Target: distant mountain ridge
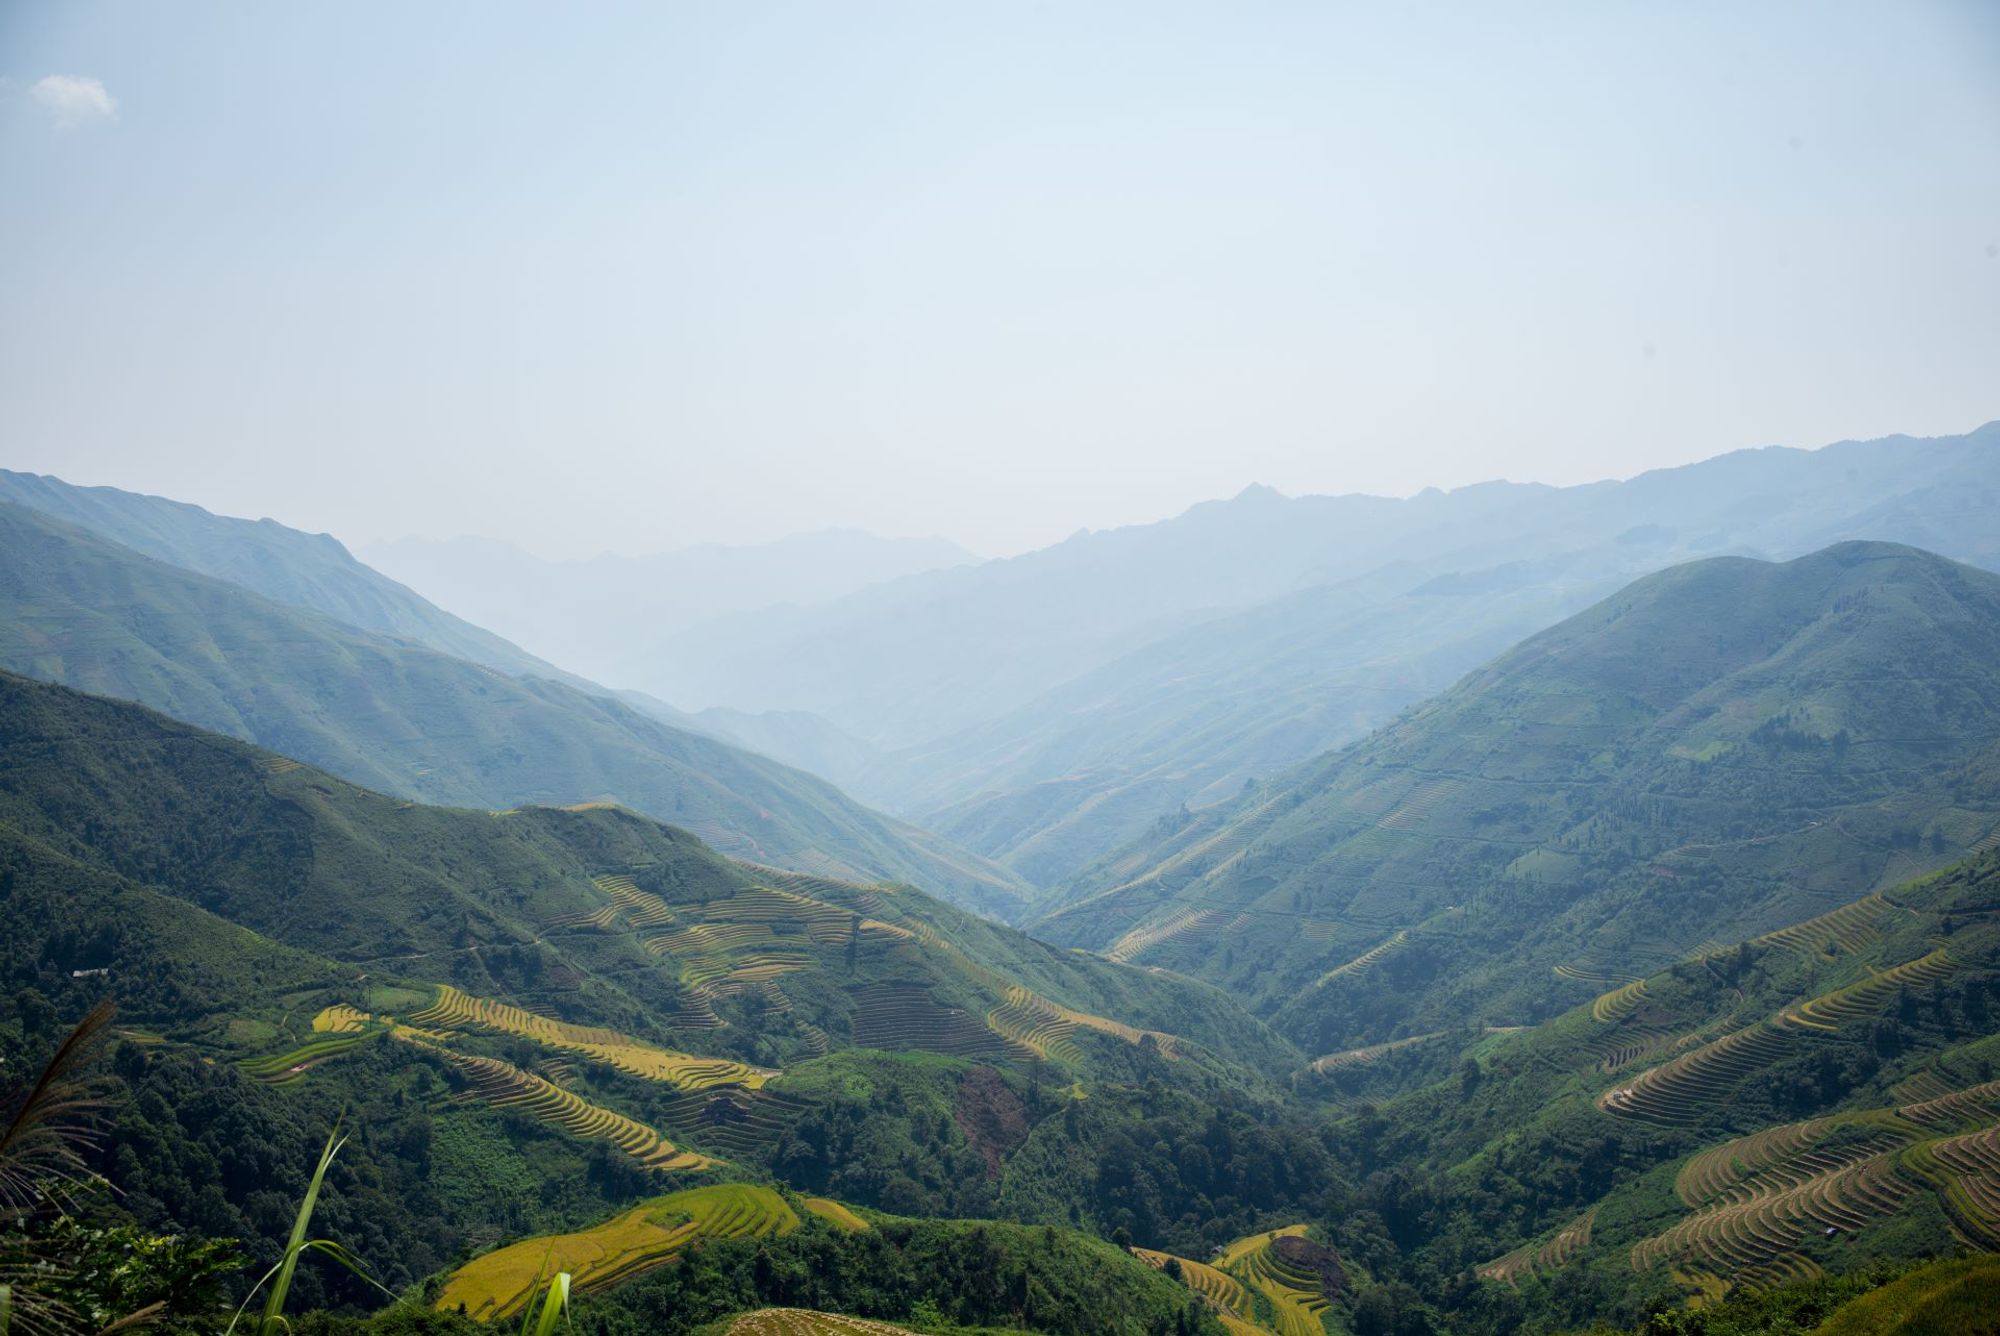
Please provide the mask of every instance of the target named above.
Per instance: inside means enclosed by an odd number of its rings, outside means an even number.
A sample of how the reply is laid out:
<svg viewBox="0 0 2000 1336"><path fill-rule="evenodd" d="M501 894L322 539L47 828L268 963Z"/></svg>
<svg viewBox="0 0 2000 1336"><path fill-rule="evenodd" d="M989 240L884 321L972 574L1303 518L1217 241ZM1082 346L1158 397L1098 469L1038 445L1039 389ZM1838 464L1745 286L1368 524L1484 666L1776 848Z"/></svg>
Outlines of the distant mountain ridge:
<svg viewBox="0 0 2000 1336"><path fill-rule="evenodd" d="M853 530L829 529L758 544L706 544L638 556L607 555L571 561L547 561L506 542L491 539L403 540L365 545L361 558L453 611L613 687L666 696L654 665L680 651L675 641L690 628L728 614L754 615L766 608L816 604L903 576L976 564L978 557L942 538L891 539Z"/></svg>
<svg viewBox="0 0 2000 1336"><path fill-rule="evenodd" d="M822 781L702 735L673 727L614 699L545 677L518 676L267 599L237 585L159 561L35 510L0 502L0 610L0 665L40 678L148 704L196 725L258 742L381 790L425 801L475 807L610 800L693 829L724 851L765 863L866 880L903 880L993 912L1008 909L1021 887L1011 875L926 833L864 808Z"/></svg>
<svg viewBox="0 0 2000 1336"><path fill-rule="evenodd" d="M1903 546L1847 542L1783 564L1719 557L1662 571L1523 643L1392 725L1107 859L1063 889L1035 932L1192 973L1255 998L1298 1043L1325 1051L1384 1037L1393 1027L1481 1015L1496 1025L1534 1022L1580 989L1642 974L1711 940L1732 941L1954 860L2000 837L2000 577Z"/></svg>
<svg viewBox="0 0 2000 1336"><path fill-rule="evenodd" d="M357 560L332 535L310 535L268 519L252 520L216 515L196 505L107 487L81 487L54 477L0 470L0 501L11 502L75 524L157 560L239 585L278 603L325 614L362 629L407 640L504 672L547 677L582 685L581 680L492 633L444 611Z"/></svg>
<svg viewBox="0 0 2000 1336"><path fill-rule="evenodd" d="M1262 489L1146 529L1091 536L1028 557L885 589L805 617L790 639L774 628L737 627L758 658L736 678L748 704L809 708L866 737L866 719L912 719L927 697L993 663L1008 692L969 690L985 716L893 749L838 778L855 793L1013 866L1038 885L1056 884L1185 805L1198 809L1364 733L1450 683L1490 655L1643 575L1690 560L1730 553L1784 559L1849 538L1904 542L1988 568L2000 568L2000 423L1960 437L1847 442L1817 450L1753 449L1628 480L1567 488L1495 483L1397 500L1358 497L1285 499ZM1127 587L1164 547L1179 570L1207 559L1218 569L1140 598ZM1224 572L1248 553L1261 564L1233 593ZM815 666L812 681L780 680L801 662ZM1052 634L1060 654L1028 648Z"/></svg>

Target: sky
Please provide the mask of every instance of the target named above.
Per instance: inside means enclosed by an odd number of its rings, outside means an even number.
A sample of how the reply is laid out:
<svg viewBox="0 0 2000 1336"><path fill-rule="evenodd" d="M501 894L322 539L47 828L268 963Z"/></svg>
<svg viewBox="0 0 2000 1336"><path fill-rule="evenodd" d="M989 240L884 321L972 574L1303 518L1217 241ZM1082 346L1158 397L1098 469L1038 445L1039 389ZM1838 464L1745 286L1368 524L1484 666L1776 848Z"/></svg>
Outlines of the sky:
<svg viewBox="0 0 2000 1336"><path fill-rule="evenodd" d="M486 534L556 557L758 540L834 526L951 538L991 556L1166 515L1257 481L1287 492L1408 493L1501 477L1563 483L1618 477L1753 445L1963 432L2000 415L2000 6L1977 3L1645 4L1033 3L219 4L0 3L0 465L173 496L363 542Z"/></svg>

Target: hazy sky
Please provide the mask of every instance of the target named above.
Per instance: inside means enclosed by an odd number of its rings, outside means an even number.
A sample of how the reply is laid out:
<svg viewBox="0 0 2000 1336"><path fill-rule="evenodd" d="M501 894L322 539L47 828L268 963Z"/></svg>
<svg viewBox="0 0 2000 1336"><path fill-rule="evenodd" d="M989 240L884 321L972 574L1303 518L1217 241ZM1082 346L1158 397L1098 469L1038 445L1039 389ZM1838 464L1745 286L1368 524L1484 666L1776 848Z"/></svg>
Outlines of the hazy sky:
<svg viewBox="0 0 2000 1336"><path fill-rule="evenodd" d="M1169 513L1258 479L1287 491L1410 491L1501 476L1562 482L1621 475L1753 444L1963 431L2000 414L2000 5L1965 3L1390 5L962 2L672 5L4 3L0 2L0 463L171 495L351 538L493 533L553 555L752 540L832 525L949 536L992 554Z"/></svg>

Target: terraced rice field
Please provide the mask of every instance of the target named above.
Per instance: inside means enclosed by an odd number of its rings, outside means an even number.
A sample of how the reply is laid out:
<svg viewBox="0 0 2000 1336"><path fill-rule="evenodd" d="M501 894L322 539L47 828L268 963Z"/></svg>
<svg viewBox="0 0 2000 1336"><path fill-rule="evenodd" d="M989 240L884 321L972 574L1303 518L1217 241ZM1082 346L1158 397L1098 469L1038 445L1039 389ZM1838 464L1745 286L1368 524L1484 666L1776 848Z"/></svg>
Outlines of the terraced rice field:
<svg viewBox="0 0 2000 1336"><path fill-rule="evenodd" d="M1552 972L1557 976L1567 980L1593 985L1612 985L1619 988L1638 981L1631 973L1618 970L1594 959L1587 959L1576 963L1554 966Z"/></svg>
<svg viewBox="0 0 2000 1336"><path fill-rule="evenodd" d="M352 1006L343 1003L328 1006L315 1015L312 1025L314 1032L339 1033L360 1033L367 1029L377 1018Z"/></svg>
<svg viewBox="0 0 2000 1336"><path fill-rule="evenodd" d="M1248 1289L1232 1275L1208 1264L1149 1249L1133 1248L1133 1254L1157 1269L1164 1269L1170 1257L1177 1262L1183 1283L1199 1295L1233 1336L1264 1333L1267 1329L1254 1325L1255 1304Z"/></svg>
<svg viewBox="0 0 2000 1336"><path fill-rule="evenodd" d="M1635 1011L1642 1003L1646 995L1646 982L1642 978L1623 985L1599 996L1592 1004L1592 1018L1601 1023L1615 1023Z"/></svg>
<svg viewBox="0 0 2000 1336"><path fill-rule="evenodd" d="M1890 1112L1878 1110L1839 1114L1767 1129L1723 1144L1692 1157L1676 1179L1676 1192L1684 1204L1694 1207L1738 1204L1769 1193L1790 1188L1901 1148L1920 1135L1915 1127ZM1827 1145L1839 1132L1838 1145Z"/></svg>
<svg viewBox="0 0 2000 1336"><path fill-rule="evenodd" d="M1389 1052L1423 1043L1443 1036L1447 1032L1439 1031L1325 1055L1313 1060L1301 1071L1318 1075L1354 1066L1364 1065Z"/></svg>
<svg viewBox="0 0 2000 1336"><path fill-rule="evenodd" d="M1848 1235L1902 1209L1926 1186L1935 1190L1954 1228L1969 1247L2000 1250L2000 1084L1990 1082L1892 1108L1850 1111L1770 1128L1711 1147L1690 1158L1677 1176L1675 1193L1694 1213L1633 1248L1632 1263L1641 1270L1669 1260L1761 1289L1813 1274L1817 1267L1794 1251L1803 1240L1830 1231ZM1904 1082L1926 1092L1942 1082Z"/></svg>
<svg viewBox="0 0 2000 1336"><path fill-rule="evenodd" d="M812 946L839 946L853 941L888 942L913 940L914 934L908 929L865 915L858 906L843 907L786 888L754 886L724 899L668 911L661 901L657 912L646 911L638 893L624 888L615 877L598 879L627 906L637 906L628 921L637 929L671 925L667 930L647 932L640 945L653 956L673 959L679 968L679 980L696 995L716 997L755 993L777 1002L766 986L781 974L813 968ZM879 906L881 897L862 892L854 898Z"/></svg>
<svg viewBox="0 0 2000 1336"><path fill-rule="evenodd" d="M1838 1123L1832 1116L1773 1127L1720 1144L1691 1156L1676 1177L1675 1192L1683 1204L1693 1209L1723 1196L1744 1180L1770 1166L1791 1159L1829 1134Z"/></svg>
<svg viewBox="0 0 2000 1336"><path fill-rule="evenodd" d="M911 1336L907 1329L869 1320L802 1309L765 1309L738 1317L726 1330L725 1336Z"/></svg>
<svg viewBox="0 0 2000 1336"><path fill-rule="evenodd" d="M694 1139L728 1154L748 1158L771 1146L804 1110L804 1104L768 1089L750 1090L739 1087L722 1087L681 1096L661 1107L661 1118L666 1126L682 1137Z"/></svg>
<svg viewBox="0 0 2000 1336"><path fill-rule="evenodd" d="M850 904L866 913L873 913L880 905L882 887L794 870L783 869L738 859L738 865L757 876L763 884L776 889L842 904Z"/></svg>
<svg viewBox="0 0 2000 1336"><path fill-rule="evenodd" d="M1905 1152L1902 1161L1911 1172L1938 1188L1946 1211L1956 1231L1972 1246L1987 1251L2000 1251L2000 1123L1982 1130L1924 1142Z"/></svg>
<svg viewBox="0 0 2000 1336"><path fill-rule="evenodd" d="M551 932L589 928L609 930L617 926L623 908L614 900L594 910L581 911L557 917L548 921L546 928Z"/></svg>
<svg viewBox="0 0 2000 1336"><path fill-rule="evenodd" d="M1117 963L1130 963L1150 949L1195 933L1212 926L1221 918L1221 911L1214 909L1180 909L1159 923L1135 928L1119 938L1106 953L1107 958Z"/></svg>
<svg viewBox="0 0 2000 1336"><path fill-rule="evenodd" d="M1859 954L1880 940L1879 924L1897 908L1878 893L1799 923L1753 938L1753 944L1781 948L1804 956L1829 955L1839 952Z"/></svg>
<svg viewBox="0 0 2000 1336"><path fill-rule="evenodd" d="M1605 1113L1671 1125L1685 1125L1698 1121L1742 1079L1779 1059L1815 1033L1834 1031L1839 1025L1869 1018L1892 1000L1901 989L1930 987L1950 973L1953 965L1943 947L1927 955L1785 1009L1776 1016L1701 1045L1599 1095L1595 1103Z"/></svg>
<svg viewBox="0 0 2000 1336"><path fill-rule="evenodd" d="M1760 1022L1697 1047L1601 1094L1595 1100L1598 1109L1610 1114L1670 1125L1691 1124L1706 1116L1737 1082L1788 1053L1799 1032L1781 1029L1768 1022Z"/></svg>
<svg viewBox="0 0 2000 1336"><path fill-rule="evenodd" d="M1798 1253L1782 1253L1766 1262L1746 1268L1737 1275L1737 1284L1753 1293L1817 1279L1825 1274L1824 1270L1810 1258Z"/></svg>
<svg viewBox="0 0 2000 1336"><path fill-rule="evenodd" d="M841 1229L853 1233L865 1232L872 1229L868 1222L844 1204L830 1199L818 1197L805 1197L801 1202L808 1211Z"/></svg>
<svg viewBox="0 0 2000 1336"><path fill-rule="evenodd" d="M1320 1316L1331 1304L1321 1290L1318 1276L1297 1273L1273 1252L1274 1241L1287 1235L1302 1236L1308 1227L1299 1224L1242 1239L1228 1246L1219 1262L1221 1268L1264 1297L1273 1307L1277 1336L1325 1336L1325 1328Z"/></svg>
<svg viewBox="0 0 2000 1336"><path fill-rule="evenodd" d="M1594 1206L1542 1245L1529 1244L1477 1269L1477 1275L1513 1286L1528 1273L1558 1271L1590 1244L1596 1211Z"/></svg>
<svg viewBox="0 0 2000 1336"><path fill-rule="evenodd" d="M760 1086L777 1074L724 1059L704 1058L675 1052L644 1043L606 1028L571 1025L506 1004L469 996L448 985L441 985L433 1005L408 1017L413 1024L440 1030L474 1027L516 1035L544 1045L578 1053L643 1079L662 1081L686 1089L702 1089L724 1085Z"/></svg>
<svg viewBox="0 0 2000 1336"><path fill-rule="evenodd" d="M1701 1042L1698 1034L1676 1034L1671 1031L1656 1028L1624 1026L1591 1042L1587 1049L1595 1059L1598 1070L1607 1073Z"/></svg>
<svg viewBox="0 0 2000 1336"><path fill-rule="evenodd" d="M1075 1030L1082 1028L1110 1035L1135 1046L1151 1041L1165 1057L1175 1057L1174 1037L1158 1031L1146 1031L1105 1018L1064 1007L1018 984L1007 985L1005 1002L988 1013L987 1025L1001 1037L1041 1057L1067 1063L1079 1062L1083 1056L1074 1041Z"/></svg>
<svg viewBox="0 0 2000 1336"><path fill-rule="evenodd" d="M1386 940L1359 956L1328 971L1315 981L1313 987L1318 987L1338 978L1365 972L1407 941L1407 931L1399 929Z"/></svg>
<svg viewBox="0 0 2000 1336"><path fill-rule="evenodd" d="M1006 1041L980 1021L961 1009L940 1006L923 987L876 983L857 989L854 994L853 1042L859 1047L892 1050L910 1049L967 1058L1008 1056L1011 1051Z"/></svg>
<svg viewBox="0 0 2000 1336"><path fill-rule="evenodd" d="M684 1191L648 1201L598 1226L576 1233L529 1238L469 1261L448 1278L435 1307L454 1310L462 1305L469 1316L483 1321L517 1315L548 1273L570 1271L576 1289L596 1291L673 1260L694 1240L787 1235L799 1226L798 1216L778 1193L767 1187L727 1183Z"/></svg>
<svg viewBox="0 0 2000 1336"><path fill-rule="evenodd" d="M1903 988L1926 988L1934 985L1953 971L1955 965L1944 948L1940 947L1923 957L1880 972L1872 972L1868 978L1801 1003L1780 1014L1777 1023L1829 1031L1834 1030L1841 1024L1865 1018L1880 1010Z"/></svg>
<svg viewBox="0 0 2000 1336"><path fill-rule="evenodd" d="M606 1141L645 1167L666 1172L709 1167L717 1162L697 1153L680 1149L653 1129L611 1109L607 1109L545 1079L498 1059L461 1054L421 1041L412 1041L438 1054L466 1076L478 1097L495 1108L515 1109L580 1138Z"/></svg>
<svg viewBox="0 0 2000 1336"><path fill-rule="evenodd" d="M1953 1087L1934 1071L1927 1068L1915 1073L1891 1088L1891 1093L1899 1102L1908 1103L1931 1100L1953 1093Z"/></svg>
<svg viewBox="0 0 2000 1336"><path fill-rule="evenodd" d="M1929 1093L1927 1097L1899 1106L1896 1111L1902 1118L1928 1128L1954 1128L1972 1122L1985 1122L2000 1114L2000 1081L1990 1081L1955 1091L1933 1073L1926 1072L1929 1083L1906 1082L1897 1088L1899 1093L1912 1084Z"/></svg>
<svg viewBox="0 0 2000 1336"><path fill-rule="evenodd" d="M818 944L844 945L855 933L896 938L910 938L908 930L863 915L856 911L789 890L756 886L731 898L703 906L699 916L708 923L737 922L763 923L778 931L801 934Z"/></svg>
<svg viewBox="0 0 2000 1336"><path fill-rule="evenodd" d="M1635 1269L1644 1270L1667 1261L1688 1261L1724 1275L1740 1275L1775 1263L1809 1237L1830 1229L1848 1234L1899 1210L1916 1190L1910 1179L1897 1173L1897 1152L1873 1154L1783 1185L1782 1177L1767 1174L1767 1182L1733 1199L1722 1200L1687 1217L1664 1232L1635 1245L1630 1258Z"/></svg>
<svg viewBox="0 0 2000 1336"><path fill-rule="evenodd" d="M609 897L615 910L623 916L626 925L637 930L669 926L677 921L673 910L663 899L639 888L629 876L607 875L594 878L592 883Z"/></svg>
<svg viewBox="0 0 2000 1336"><path fill-rule="evenodd" d="M241 1070L254 1079L269 1085L289 1084L301 1078L313 1066L353 1049L370 1036L364 1032L327 1034L286 1053L267 1057L246 1060L238 1064Z"/></svg>
<svg viewBox="0 0 2000 1336"><path fill-rule="evenodd" d="M1422 824L1441 801L1459 786L1457 779L1439 778L1422 783L1412 790L1396 808L1377 822L1380 827L1395 830L1410 829Z"/></svg>

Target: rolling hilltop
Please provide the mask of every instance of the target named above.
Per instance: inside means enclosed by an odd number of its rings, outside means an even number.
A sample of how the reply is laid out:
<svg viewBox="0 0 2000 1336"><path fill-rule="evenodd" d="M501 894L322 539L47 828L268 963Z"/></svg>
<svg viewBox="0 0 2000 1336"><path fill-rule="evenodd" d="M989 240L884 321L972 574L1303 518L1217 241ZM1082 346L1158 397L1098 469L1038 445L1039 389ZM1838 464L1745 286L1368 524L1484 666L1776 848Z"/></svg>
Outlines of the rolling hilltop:
<svg viewBox="0 0 2000 1336"><path fill-rule="evenodd" d="M194 724L258 742L376 788L428 802L497 808L523 803L620 802L695 830L724 850L768 863L851 878L905 880L989 910L1008 907L1020 886L1013 875L928 834L858 805L823 781L703 735L678 729L626 704L552 678L514 675L261 597L236 584L180 569L33 510L0 503L0 557L10 577L0 592L0 665L43 679L140 701Z"/></svg>
<svg viewBox="0 0 2000 1336"><path fill-rule="evenodd" d="M1210 978L1251 999L1302 1045L1327 1052L1476 1019L1499 1026L1529 1023L1717 941L1733 941L1863 895L1992 843L2000 817L2000 578L1905 547L1849 542L1785 564L1718 558L1657 574L1524 643L1393 725L1100 865L1034 928L1042 935Z"/></svg>

